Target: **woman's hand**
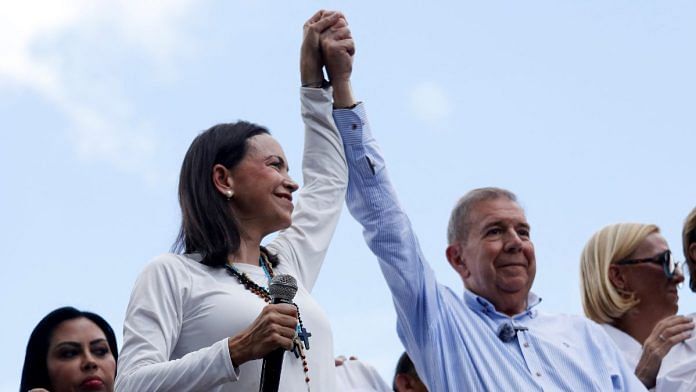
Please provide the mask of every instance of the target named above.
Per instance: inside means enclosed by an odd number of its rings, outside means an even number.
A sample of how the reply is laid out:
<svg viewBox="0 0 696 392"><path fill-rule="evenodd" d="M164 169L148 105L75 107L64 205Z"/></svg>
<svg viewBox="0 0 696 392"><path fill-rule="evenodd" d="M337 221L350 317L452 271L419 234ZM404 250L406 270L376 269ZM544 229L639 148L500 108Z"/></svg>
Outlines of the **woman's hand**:
<svg viewBox="0 0 696 392"><path fill-rule="evenodd" d="M666 318L657 323L651 333L645 341L643 345L643 352L635 370L635 374L643 383L648 388L655 387L657 375L664 357L674 345L685 340L691 336L694 325L692 318L674 315Z"/></svg>
<svg viewBox="0 0 696 392"><path fill-rule="evenodd" d="M291 304L272 304L266 306L254 322L247 328L235 336L228 339L228 348L233 365L237 367L248 361L262 358L267 354L278 348L289 350L293 348L293 340L297 323L297 309Z"/></svg>

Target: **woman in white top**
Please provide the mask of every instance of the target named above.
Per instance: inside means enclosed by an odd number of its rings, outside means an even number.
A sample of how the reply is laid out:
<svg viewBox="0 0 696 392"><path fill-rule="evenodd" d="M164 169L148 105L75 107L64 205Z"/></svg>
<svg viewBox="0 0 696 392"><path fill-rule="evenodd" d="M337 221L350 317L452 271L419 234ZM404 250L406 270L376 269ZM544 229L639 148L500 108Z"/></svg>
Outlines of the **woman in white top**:
<svg viewBox="0 0 696 392"><path fill-rule="evenodd" d="M332 391L336 389L332 337L328 319L310 294L318 274L341 211L347 183L347 169L340 137L331 117L332 90L324 84L319 41L322 33L337 36L346 28L341 14L319 11L305 25L305 35L301 52L302 112L306 128L303 167L304 186L293 203L293 194L299 187L288 175L288 164L282 149L263 127L244 122L217 125L199 135L190 146L182 165L179 187L182 223L176 249L179 253L161 255L148 264L135 283L124 324L124 339L116 383L116 391L258 391L263 356L278 348L285 348L280 384L283 391ZM269 305L268 284L274 274L290 274L296 278L299 287L293 304ZM280 230L278 236L265 248L260 245L263 237Z"/></svg>
<svg viewBox="0 0 696 392"><path fill-rule="evenodd" d="M586 316L602 325L624 353L628 363L635 368L635 373L646 387L661 389L657 383L658 377L678 364L673 355L683 349L683 341L692 335L694 324L691 318L676 315L678 308L677 285L684 281L681 270L673 258L666 241L659 231L659 227L649 224L621 223L605 227L593 235L584 248L581 258L581 285L583 305Z"/></svg>

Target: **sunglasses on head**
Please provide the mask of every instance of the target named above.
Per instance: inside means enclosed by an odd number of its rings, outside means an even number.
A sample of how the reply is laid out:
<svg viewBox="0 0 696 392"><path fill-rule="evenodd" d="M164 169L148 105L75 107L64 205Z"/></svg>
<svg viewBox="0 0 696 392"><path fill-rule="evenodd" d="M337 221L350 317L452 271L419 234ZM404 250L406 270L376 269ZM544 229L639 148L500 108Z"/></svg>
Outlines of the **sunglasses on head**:
<svg viewBox="0 0 696 392"><path fill-rule="evenodd" d="M632 265L644 263L651 263L661 265L663 268L663 270L668 279L672 279L676 274L679 268L679 264L673 257L670 250L666 250L666 251L656 256L650 258L636 259L631 259L618 261L616 264L621 265Z"/></svg>

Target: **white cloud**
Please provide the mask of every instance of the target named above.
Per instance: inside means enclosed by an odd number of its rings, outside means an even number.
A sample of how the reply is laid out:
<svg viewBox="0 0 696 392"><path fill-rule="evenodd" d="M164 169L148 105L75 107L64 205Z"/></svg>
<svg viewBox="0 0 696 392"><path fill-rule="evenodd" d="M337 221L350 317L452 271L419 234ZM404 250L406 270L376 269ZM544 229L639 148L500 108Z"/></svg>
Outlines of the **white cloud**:
<svg viewBox="0 0 696 392"><path fill-rule="evenodd" d="M411 88L410 97L410 101L413 112L418 118L425 122L432 122L444 120L452 113L453 109L451 102L444 89L438 84L431 82L423 82Z"/></svg>
<svg viewBox="0 0 696 392"><path fill-rule="evenodd" d="M62 111L73 125L68 138L73 141L77 153L84 158L106 162L120 169L142 173L148 178L153 169L151 161L158 144L143 115L138 114L120 87L127 76L107 71L114 59L98 57L101 47L124 49L124 53L140 52L146 61L152 64L153 74L163 77L172 73L172 59L180 54L181 42L187 40L179 26L190 10L191 0L121 1L64 0L59 2L25 0L3 4L0 19L0 82L33 90ZM84 72L91 67L108 69L103 72ZM94 67L89 61L97 62L100 67ZM68 34L75 39L63 39Z"/></svg>
<svg viewBox="0 0 696 392"><path fill-rule="evenodd" d="M21 2L7 2L0 13L0 49L4 55L0 59L0 75L10 78L17 83L27 84L33 87L46 91L55 91L59 82L54 70L33 58L30 53L32 46L37 40L53 31L59 30L76 22L79 18L80 9L78 1L50 2L25 1Z"/></svg>

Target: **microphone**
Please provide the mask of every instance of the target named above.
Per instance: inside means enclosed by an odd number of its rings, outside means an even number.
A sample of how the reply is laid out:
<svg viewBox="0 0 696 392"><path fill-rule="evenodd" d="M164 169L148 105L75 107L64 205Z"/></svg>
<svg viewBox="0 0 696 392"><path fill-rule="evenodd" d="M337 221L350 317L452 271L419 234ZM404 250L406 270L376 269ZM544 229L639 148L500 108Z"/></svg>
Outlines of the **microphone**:
<svg viewBox="0 0 696 392"><path fill-rule="evenodd" d="M260 392L278 392L283 359L285 351L283 348L278 348L264 356L261 373L260 384ZM273 277L269 286L269 291L272 304L277 304L282 303L291 304L298 288L295 278L290 275L281 274Z"/></svg>
<svg viewBox="0 0 696 392"><path fill-rule="evenodd" d="M525 331L529 328L522 326L516 326L509 322L505 322L499 326L497 334L500 340L506 343L512 341L516 336L518 331Z"/></svg>

